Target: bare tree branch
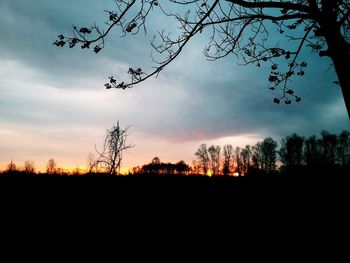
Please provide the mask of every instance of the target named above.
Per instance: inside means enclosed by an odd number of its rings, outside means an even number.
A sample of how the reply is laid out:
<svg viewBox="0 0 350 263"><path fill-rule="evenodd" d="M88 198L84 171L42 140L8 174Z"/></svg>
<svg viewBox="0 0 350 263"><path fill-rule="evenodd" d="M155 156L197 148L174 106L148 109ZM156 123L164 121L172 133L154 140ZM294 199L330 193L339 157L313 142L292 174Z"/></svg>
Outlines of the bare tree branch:
<svg viewBox="0 0 350 263"><path fill-rule="evenodd" d="M121 164L123 157L123 152L128 149L129 149L135 146L131 143L127 143L127 139L130 134L130 125L125 128L121 128L119 121L116 122L118 123L109 130L107 130L103 146L102 151L99 151L95 145L95 149L99 156L96 162L97 165L101 165L105 168L107 173L112 175L116 175L120 173Z"/></svg>
<svg viewBox="0 0 350 263"><path fill-rule="evenodd" d="M195 35L205 32L209 42L205 45L204 54L209 60L216 60L232 54L239 60L242 65L253 64L259 67L264 63L271 63L271 72L268 77L269 89L280 91L281 95L272 101L279 104L282 99L287 104L291 103L290 97L294 97L296 101L300 102L300 97L295 95L293 90L287 88L287 82L294 77L304 77L307 62L298 60L302 48L308 48L321 56L328 55L334 63L347 109L350 115L350 78L346 72L350 62L350 0L344 0L331 1L325 0L276 0L272 1L262 0L170 0L166 1L150 0L115 0L116 6L115 11L106 11L108 15L107 29L104 31L95 24L91 27L73 28L73 37L67 37L60 35L53 45L64 47L67 43L71 49L79 44L82 49L89 49L91 44L95 44L94 52L99 53L105 46L105 38L112 32L112 28L117 28L121 30L121 38L127 34L135 35L142 29L147 33L146 22L152 12L156 9L166 17L174 19L178 24L179 34L175 37L161 29L151 42L153 67L148 74L141 67L135 68L130 67L127 72L130 77L130 81L121 81L111 76L105 85L106 89L127 89L152 77L157 77L159 73L179 56L189 42ZM178 7L186 12L181 14L167 10ZM276 33L282 36L276 41ZM275 29L274 38L270 37Z"/></svg>

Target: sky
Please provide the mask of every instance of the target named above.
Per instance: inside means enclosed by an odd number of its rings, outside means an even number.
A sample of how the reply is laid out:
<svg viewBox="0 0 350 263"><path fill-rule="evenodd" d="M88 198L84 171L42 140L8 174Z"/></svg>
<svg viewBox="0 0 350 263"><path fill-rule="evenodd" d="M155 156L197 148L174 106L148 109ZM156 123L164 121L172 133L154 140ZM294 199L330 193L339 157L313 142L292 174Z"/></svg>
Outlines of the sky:
<svg viewBox="0 0 350 263"><path fill-rule="evenodd" d="M220 145L229 144L241 147L251 144L270 136L279 142L283 137L295 133L305 136L319 135L322 129L337 133L350 127L340 88L332 84L337 78L328 58L320 58L306 50L303 54L309 65L305 77L294 81L295 92L303 99L300 103L275 105L272 100L277 95L268 90L268 67L241 66L234 55L211 63L203 55L206 35L195 37L185 49L183 53L158 76L127 90L105 89L103 85L111 75L123 77L129 67L148 69L152 66L150 41L160 25L166 25L170 30L175 28L174 22L161 16L153 16L147 25L148 33L120 38L120 32L114 31L108 36L105 48L98 55L90 50L59 48L52 45L59 34L71 35L72 25L89 26L95 22L101 26L106 20L106 13L102 10L114 10L114 0L88 0L61 1L45 0L1 0L0 5L0 171L12 160L20 166L26 160L33 160L38 170L44 171L46 162L51 158L55 159L59 167L70 169L86 166L88 153L95 153L95 146L100 150L106 131L119 120L122 126L130 125L132 132L128 138L135 146L124 155L123 167L127 168L148 163L157 155L162 162L176 162L183 159L190 164L195 157L194 153L201 143ZM275 42L281 41L276 34Z"/></svg>

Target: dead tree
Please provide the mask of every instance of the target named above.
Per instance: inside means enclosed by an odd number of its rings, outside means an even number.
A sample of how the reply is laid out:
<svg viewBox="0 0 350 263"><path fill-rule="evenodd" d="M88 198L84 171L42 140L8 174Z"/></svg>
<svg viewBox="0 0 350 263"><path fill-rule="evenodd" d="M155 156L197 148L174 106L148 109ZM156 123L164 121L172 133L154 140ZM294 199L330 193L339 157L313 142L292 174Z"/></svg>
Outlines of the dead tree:
<svg viewBox="0 0 350 263"><path fill-rule="evenodd" d="M121 128L119 121L116 122L118 123L111 128L112 129L107 130L104 140L103 148L101 152L95 147L98 154L98 159L96 165L102 166L108 174L112 175L116 175L120 174L120 170L122 162L123 156L123 152L128 149L129 149L135 146L127 142L127 139L130 134L130 125L125 128Z"/></svg>

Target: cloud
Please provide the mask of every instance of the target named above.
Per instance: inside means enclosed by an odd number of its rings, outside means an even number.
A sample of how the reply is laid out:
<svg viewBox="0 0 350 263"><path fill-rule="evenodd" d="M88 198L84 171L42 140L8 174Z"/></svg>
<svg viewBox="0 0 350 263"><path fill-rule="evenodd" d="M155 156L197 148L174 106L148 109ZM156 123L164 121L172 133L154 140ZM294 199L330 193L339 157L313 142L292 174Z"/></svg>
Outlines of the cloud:
<svg viewBox="0 0 350 263"><path fill-rule="evenodd" d="M53 47L52 43L59 33L70 34L72 22L81 25L89 25L95 20L102 25L105 18L103 10L113 8L113 1L83 1L53 2L48 0L26 1L5 0L0 2L0 28L1 32L0 61L0 149L0 162L16 156L23 161L33 153L40 161L55 157L74 166L73 159L77 159L80 164L84 163L86 154L94 151L94 145L100 143L106 130L119 119L123 125L132 125L133 133L130 139L137 145L126 157L141 161L149 160L157 155L166 160L191 159L196 148L202 143L223 145L225 141L238 145L252 142L268 135L278 139L295 132L305 136L318 133L323 129L337 133L350 127L340 89L332 84L336 77L334 71L329 69L329 61L306 53L310 67L304 77L291 83L296 92L302 97L302 102L289 105L276 105L272 101L276 94L267 89L268 67L238 66L236 58L232 56L215 62L208 62L202 54L206 35L195 37L175 61L162 71L158 78L149 80L128 90L107 90L102 86L110 75L125 80L128 67L141 67L148 73L152 67L149 42L158 25L166 24L173 28L172 22L166 23L160 15L153 18L156 23L148 23L149 34L120 38L116 30L107 40L107 48L97 55L86 50ZM136 160L128 164L137 165Z"/></svg>

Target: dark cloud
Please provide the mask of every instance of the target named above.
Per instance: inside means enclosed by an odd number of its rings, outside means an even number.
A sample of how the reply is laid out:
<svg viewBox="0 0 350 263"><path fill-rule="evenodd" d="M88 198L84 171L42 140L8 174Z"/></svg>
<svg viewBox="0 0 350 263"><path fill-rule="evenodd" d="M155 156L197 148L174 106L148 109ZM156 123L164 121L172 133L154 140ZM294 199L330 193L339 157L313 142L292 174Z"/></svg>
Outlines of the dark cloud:
<svg viewBox="0 0 350 263"><path fill-rule="evenodd" d="M268 89L267 84L268 68L257 69L253 66L240 67L233 61L223 63L201 61L189 63L184 55L183 61L179 67L183 69L183 74L179 74L176 69L173 73L171 68L165 74L171 82L176 83L183 92L183 96L178 98L176 112L178 117L174 118L161 128L163 135L174 140L195 140L200 136L203 140L250 133L257 133L267 136L274 136L279 138L295 132L307 136L318 133L324 129L337 133L349 127L349 122L340 89L332 83L336 77L334 71L329 69L329 61L325 61L317 57L312 57L307 77L293 80L292 84L295 90L302 98L302 102L289 105L277 105L272 102L273 98L278 95ZM163 94L165 98L168 91L164 90ZM173 113L170 109L167 113ZM152 128L148 127L153 132Z"/></svg>
<svg viewBox="0 0 350 263"><path fill-rule="evenodd" d="M120 69L113 67L110 61L115 60L129 65L144 64L139 60L149 60L149 35L147 38L141 34L135 37L126 37L122 42L117 31L109 37L107 46L98 56L91 50L59 48L52 45L58 34L72 35L72 24L80 26L90 26L95 22L103 27L106 20L106 14L103 10L114 8L113 1L79 1L63 2L42 0L38 1L20 1L2 1L0 11L0 28L2 33L1 38L0 54L2 58L17 60L31 68L35 68L43 73L48 81L58 83L63 88L69 88L70 84L78 83L81 78L101 79L101 87L109 74L120 73ZM126 73L127 67L126 64L124 69Z"/></svg>

